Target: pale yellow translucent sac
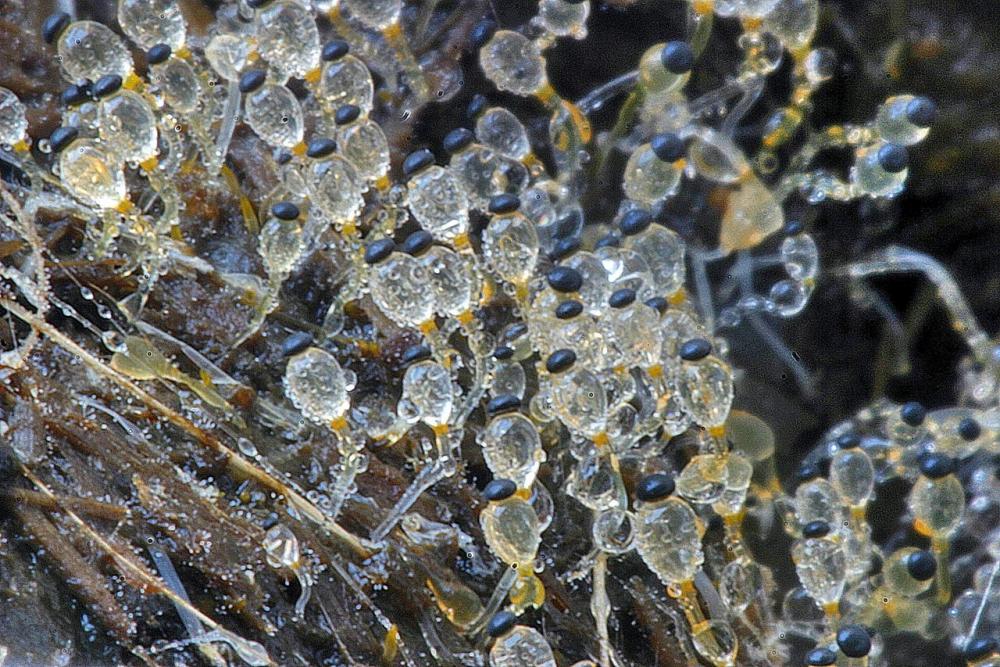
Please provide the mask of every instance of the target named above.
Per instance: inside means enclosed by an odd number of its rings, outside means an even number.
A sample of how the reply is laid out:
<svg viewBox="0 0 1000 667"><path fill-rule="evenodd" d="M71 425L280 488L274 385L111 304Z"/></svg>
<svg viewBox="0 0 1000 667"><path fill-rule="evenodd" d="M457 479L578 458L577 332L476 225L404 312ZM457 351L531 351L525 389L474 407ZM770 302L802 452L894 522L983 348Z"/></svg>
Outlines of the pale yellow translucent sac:
<svg viewBox="0 0 1000 667"><path fill-rule="evenodd" d="M512 413L497 416L492 419L479 437L484 459L495 478L511 479L519 488L531 488L540 465L546 458L537 429L531 421L519 413Z"/></svg>
<svg viewBox="0 0 1000 667"><path fill-rule="evenodd" d="M662 161L647 142L635 149L627 162L623 176L623 189L628 198L644 206L651 207L677 193L681 179L681 170L675 163Z"/></svg>
<svg viewBox="0 0 1000 667"><path fill-rule="evenodd" d="M343 156L353 164L361 178L370 183L378 181L387 175L390 167L390 153L386 136L379 125L373 121L367 119L352 124L337 134Z"/></svg>
<svg viewBox="0 0 1000 667"><path fill-rule="evenodd" d="M420 225L439 241L447 242L467 233L469 216L468 200L464 188L451 172L437 165L433 165L412 176L408 186L408 202L410 210Z"/></svg>
<svg viewBox="0 0 1000 667"><path fill-rule="evenodd" d="M681 74L676 74L666 69L662 63L661 56L665 43L657 43L645 51L640 60L639 67L639 79L647 95L662 96L683 87L690 77L690 72L685 72Z"/></svg>
<svg viewBox="0 0 1000 667"><path fill-rule="evenodd" d="M57 49L65 79L72 83L87 79L95 81L106 75L119 75L125 81L133 71L133 61L131 55L120 37L105 25L91 21L76 21L68 26L58 38Z"/></svg>
<svg viewBox="0 0 1000 667"><path fill-rule="evenodd" d="M354 386L356 379L353 372L344 370L331 354L319 348L312 347L292 357L288 362L283 380L286 393L294 405L310 420L327 426L342 418L350 404L350 391Z"/></svg>
<svg viewBox="0 0 1000 667"><path fill-rule="evenodd" d="M825 538L800 540L795 543L792 550L792 556L800 582L809 595L822 606L833 604L839 600L843 592L846 579L846 557L842 546L833 540Z"/></svg>
<svg viewBox="0 0 1000 667"><path fill-rule="evenodd" d="M772 10L777 3L777 0L715 0L713 7L715 13L721 16L738 16L742 18L760 18Z"/></svg>
<svg viewBox="0 0 1000 667"><path fill-rule="evenodd" d="M875 126L883 140L899 145L908 146L921 142L929 132L929 128L916 125L908 119L908 107L916 98L912 95L897 95L889 97L879 108L876 117Z"/></svg>
<svg viewBox="0 0 1000 667"><path fill-rule="evenodd" d="M204 54L213 70L220 76L229 81L237 81L246 65L253 50L253 42L242 35L223 33L212 37L205 49Z"/></svg>
<svg viewBox="0 0 1000 667"><path fill-rule="evenodd" d="M370 72L363 62L355 56L348 54L341 58L323 65L317 91L317 99L322 108L331 116L342 106L351 104L359 107L363 113L371 112L373 105L373 84Z"/></svg>
<svg viewBox="0 0 1000 667"><path fill-rule="evenodd" d="M0 86L0 145L7 146L12 146L23 140L28 127L25 106L13 92Z"/></svg>
<svg viewBox="0 0 1000 667"><path fill-rule="evenodd" d="M775 447L775 436L773 430L761 419L749 413L738 410L732 410L726 421L726 434L735 451L738 451L754 463L765 461L774 455Z"/></svg>
<svg viewBox="0 0 1000 667"><path fill-rule="evenodd" d="M818 478L799 485L796 491L794 499L794 509L797 520L803 526L815 521L822 521L832 526L836 526L842 521L847 509L843 501L830 482L822 478Z"/></svg>
<svg viewBox="0 0 1000 667"><path fill-rule="evenodd" d="M311 166L306 175L308 185L313 202L321 212L335 224L341 224L354 220L364 204L364 188L362 180L353 164L340 155L334 154Z"/></svg>
<svg viewBox="0 0 1000 667"><path fill-rule="evenodd" d="M652 276L652 281L658 295L663 296L671 295L683 287L686 275L685 262L685 244L676 233L662 225L654 224L638 234L625 237L624 247L635 252L644 259Z"/></svg>
<svg viewBox="0 0 1000 667"><path fill-rule="evenodd" d="M457 316L467 311L470 307L474 294L478 293L478 277L474 272L469 259L443 246L432 246L418 258L425 268L433 291L436 297L435 309L443 316Z"/></svg>
<svg viewBox="0 0 1000 667"><path fill-rule="evenodd" d="M183 59L172 57L163 63L150 66L149 71L150 81L162 91L165 101L176 111L182 113L189 113L197 109L201 90L197 75L189 63Z"/></svg>
<svg viewBox="0 0 1000 667"><path fill-rule="evenodd" d="M475 133L478 141L486 147L506 157L522 161L530 152L531 148L526 130L520 120L512 112L502 107L494 107L485 111L477 120Z"/></svg>
<svg viewBox="0 0 1000 667"><path fill-rule="evenodd" d="M782 228L784 224L784 215L781 205L767 186L751 173L747 175L736 190L731 193L722 219L719 241L720 249L726 253L753 248L768 237Z"/></svg>
<svg viewBox="0 0 1000 667"><path fill-rule="evenodd" d="M59 173L61 181L75 196L87 203L105 209L114 209L126 198L127 192L125 180L121 164L118 158L96 141L88 139L76 139L59 154Z"/></svg>
<svg viewBox="0 0 1000 667"><path fill-rule="evenodd" d="M142 49L147 50L158 44L166 44L175 51L185 45L186 37L186 23L178 2L174 0L119 0L117 10L118 23L124 33Z"/></svg>
<svg viewBox="0 0 1000 667"><path fill-rule="evenodd" d="M687 464L676 479L677 492L688 501L699 504L712 503L718 500L726 489L728 478L727 458L711 454L704 454L693 457Z"/></svg>
<svg viewBox="0 0 1000 667"><path fill-rule="evenodd" d="M540 0L538 10L538 21L544 29L558 37L571 37L578 40L587 37L586 23L590 12L590 2L569 2L565 0Z"/></svg>
<svg viewBox="0 0 1000 667"><path fill-rule="evenodd" d="M704 555L701 544L701 531L699 521L692 508L680 498L671 497L661 502L643 504L636 514L636 547L643 560L665 585L678 584L692 580L704 561Z"/></svg>
<svg viewBox="0 0 1000 667"><path fill-rule="evenodd" d="M273 84L266 84L246 96L245 120L261 139L272 146L290 149L303 141L304 121L300 105L294 94L285 86Z"/></svg>
<svg viewBox="0 0 1000 667"><path fill-rule="evenodd" d="M933 577L922 581L914 578L909 572L907 565L907 559L920 550L914 547L904 547L892 553L885 561L882 572L885 586L898 595L909 597L917 596L929 589L934 581Z"/></svg>
<svg viewBox="0 0 1000 667"><path fill-rule="evenodd" d="M228 410L230 406L211 385L201 380L193 378L180 370L149 341L139 336L127 336L124 342L124 350L114 353L111 360L111 368L136 380L154 380L163 379L173 381L186 387L192 391L207 404L219 409Z"/></svg>
<svg viewBox="0 0 1000 667"><path fill-rule="evenodd" d="M960 481L952 474L939 479L920 478L911 490L909 498L909 506L915 517L919 530L939 538L948 536L955 532L961 523L965 505L965 494Z"/></svg>
<svg viewBox="0 0 1000 667"><path fill-rule="evenodd" d="M535 558L540 541L540 529L537 516L529 502L515 496L502 501L489 503L480 513L480 522L487 544L495 555L507 564L530 569Z"/></svg>
<svg viewBox="0 0 1000 667"><path fill-rule="evenodd" d="M412 420L420 420L433 427L446 424L453 410L454 401L451 374L438 363L427 360L409 366L404 374L401 401L401 406L406 405L407 416Z"/></svg>
<svg viewBox="0 0 1000 667"><path fill-rule="evenodd" d="M613 508L601 512L595 517L592 527L592 536L595 547L608 554L619 555L626 553L634 548L636 519L634 514L620 508Z"/></svg>
<svg viewBox="0 0 1000 667"><path fill-rule="evenodd" d="M129 90L121 90L102 100L98 104L99 115L98 131L104 145L114 151L123 161L140 163L156 156L158 139L157 118L143 97Z"/></svg>
<svg viewBox="0 0 1000 667"><path fill-rule="evenodd" d="M312 13L299 3L292 0L278 0L267 5L259 11L256 18L258 26L257 33L258 50L268 63L272 71L276 73L278 81L284 81L291 77L301 78L319 66L320 46L319 33Z"/></svg>
<svg viewBox="0 0 1000 667"><path fill-rule="evenodd" d="M276 568L296 566L299 562L300 556L299 544L297 538L287 526L279 523L269 529L265 535L263 545L267 562L272 567Z"/></svg>
<svg viewBox="0 0 1000 667"><path fill-rule="evenodd" d="M496 639L490 651L490 667L556 667L556 662L552 651L543 635L533 628L518 625L502 636Z"/></svg>
<svg viewBox="0 0 1000 667"><path fill-rule="evenodd" d="M717 131L707 128L698 128L692 137L688 150L688 155L691 165L697 174L708 180L724 184L734 184L743 180L751 169L743 152L729 137Z"/></svg>
<svg viewBox="0 0 1000 667"><path fill-rule="evenodd" d="M738 649L738 641L735 633L729 623L723 620L707 620L692 628L692 642L698 654L715 667L730 667L735 664L735 659Z"/></svg>
<svg viewBox="0 0 1000 667"><path fill-rule="evenodd" d="M538 45L519 33L507 30L499 30L480 51L480 64L487 77L501 90L524 96L533 95L547 85L547 79L544 60Z"/></svg>
<svg viewBox="0 0 1000 667"><path fill-rule="evenodd" d="M570 429L590 437L596 436L606 428L607 412L607 396L603 385L597 375L585 368L574 368L553 378L553 409L560 420Z"/></svg>
<svg viewBox="0 0 1000 667"><path fill-rule="evenodd" d="M403 326L418 326L430 320L433 316L435 303L433 290L428 289L429 277L426 267L417 258L400 253L393 253L389 258L373 267L369 285L372 298L381 311L389 318Z"/></svg>
<svg viewBox="0 0 1000 667"><path fill-rule="evenodd" d="M402 4L401 0L343 0L344 6L348 8L352 16L368 27L377 30L385 30L399 21Z"/></svg>
<svg viewBox="0 0 1000 667"><path fill-rule="evenodd" d="M493 218L483 234L482 249L484 258L491 269L503 279L515 284L523 284L533 275L539 252L539 241L534 224L523 215L516 213Z"/></svg>
<svg viewBox="0 0 1000 667"><path fill-rule="evenodd" d="M282 279L290 273L301 256L303 249L303 240L301 228L297 220L283 220L273 217L267 220L260 232L259 250L267 268L270 277Z"/></svg>
<svg viewBox="0 0 1000 667"><path fill-rule="evenodd" d="M890 172L883 168L879 160L879 152L887 143L877 143L870 146L859 148L855 153L855 160L850 172L850 183L858 195L891 198L902 192L909 169L905 168L898 172Z"/></svg>
<svg viewBox="0 0 1000 667"><path fill-rule="evenodd" d="M733 399L734 393L732 371L724 362L714 357L709 357L699 362L684 364L680 381L680 389L687 408L695 422L706 428L722 425L728 415Z"/></svg>
<svg viewBox="0 0 1000 667"><path fill-rule="evenodd" d="M763 18L763 29L779 38L788 50L793 52L807 46L812 41L817 25L819 9L818 0L779 0Z"/></svg>
<svg viewBox="0 0 1000 667"><path fill-rule="evenodd" d="M874 468L870 457L860 448L838 451L833 457L831 461L829 476L831 484L841 498L853 507L862 507L866 505L874 489Z"/></svg>

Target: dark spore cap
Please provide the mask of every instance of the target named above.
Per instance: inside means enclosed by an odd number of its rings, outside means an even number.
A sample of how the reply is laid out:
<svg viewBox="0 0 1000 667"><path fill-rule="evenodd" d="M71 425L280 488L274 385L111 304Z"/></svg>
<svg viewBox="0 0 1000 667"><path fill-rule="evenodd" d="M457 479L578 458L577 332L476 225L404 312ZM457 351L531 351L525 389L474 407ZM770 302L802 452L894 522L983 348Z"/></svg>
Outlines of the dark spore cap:
<svg viewBox="0 0 1000 667"><path fill-rule="evenodd" d="M477 118L483 111L488 104L488 100L484 95L477 93L472 98L466 110L467 116L471 119Z"/></svg>
<svg viewBox="0 0 1000 667"><path fill-rule="evenodd" d="M280 165L284 165L290 163L294 155L289 151L281 149L276 152L275 161Z"/></svg>
<svg viewBox="0 0 1000 667"><path fill-rule="evenodd" d="M509 340L514 340L528 333L528 327L526 323L522 322L515 322L506 328L504 336Z"/></svg>
<svg viewBox="0 0 1000 667"><path fill-rule="evenodd" d="M122 76L115 74L109 74L101 77L96 81L93 87L93 94L98 98L102 98L110 95L121 89L123 82Z"/></svg>
<svg viewBox="0 0 1000 667"><path fill-rule="evenodd" d="M636 498L641 501L648 502L659 500L665 498L673 493L675 489L675 482L672 476L664 473L654 473L645 476L639 482L636 487Z"/></svg>
<svg viewBox="0 0 1000 667"><path fill-rule="evenodd" d="M956 468L956 463L954 458L940 453L927 453L920 458L919 463L920 472L929 479L939 479L953 473Z"/></svg>
<svg viewBox="0 0 1000 667"><path fill-rule="evenodd" d="M924 423L927 412L925 407L921 403L914 401L905 403L901 408L900 416L904 423L912 427L917 427Z"/></svg>
<svg viewBox="0 0 1000 667"><path fill-rule="evenodd" d="M566 348L557 350L550 355L546 361L546 370L550 373L558 373L568 369L576 362L576 354L571 350Z"/></svg>
<svg viewBox="0 0 1000 667"><path fill-rule="evenodd" d="M651 214L647 211L643 209L632 209L624 214L619 223L619 229L624 236L630 236L640 233L646 229L651 225L653 220Z"/></svg>
<svg viewBox="0 0 1000 667"><path fill-rule="evenodd" d="M687 361L696 361L704 358L710 354L712 349L712 344L707 339L701 338L692 338L682 343L679 348L678 352L681 359Z"/></svg>
<svg viewBox="0 0 1000 667"><path fill-rule="evenodd" d="M172 52L171 47L167 44L163 43L159 43L149 49L146 54L147 63L151 65L160 64L168 60Z"/></svg>
<svg viewBox="0 0 1000 667"><path fill-rule="evenodd" d="M425 230L419 230L410 234L402 243L402 250L408 254L416 256L420 254L431 246L434 240L433 236Z"/></svg>
<svg viewBox="0 0 1000 667"><path fill-rule="evenodd" d="M609 305L613 308L617 309L626 307L634 303L636 296L635 290L630 288L621 288L612 293L609 299Z"/></svg>
<svg viewBox="0 0 1000 667"><path fill-rule="evenodd" d="M820 467L814 463L805 463L805 462L800 465L795 474L797 479L801 482L808 482L821 476L822 472Z"/></svg>
<svg viewBox="0 0 1000 667"><path fill-rule="evenodd" d="M905 565L908 573L915 579L919 581L926 581L930 579L935 575L937 567L937 561L933 554L925 550L918 550L908 555L905 559Z"/></svg>
<svg viewBox="0 0 1000 667"><path fill-rule="evenodd" d="M978 421L971 417L963 417L960 421L957 427L957 431L962 439L970 442L978 439L982 432L982 427Z"/></svg>
<svg viewBox="0 0 1000 667"><path fill-rule="evenodd" d="M287 357L297 354L303 351L311 345L313 341L313 337L310 333L302 331L298 331L291 334L284 339L281 344L281 348L282 356Z"/></svg>
<svg viewBox="0 0 1000 667"><path fill-rule="evenodd" d="M350 47L346 41L339 39L335 39L326 43L323 47L321 53L321 57L324 62L331 62L339 59L348 54Z"/></svg>
<svg viewBox="0 0 1000 667"><path fill-rule="evenodd" d="M643 303L661 314L665 313L669 306L668 302L664 297L656 296L648 299Z"/></svg>
<svg viewBox="0 0 1000 667"><path fill-rule="evenodd" d="M419 149L409 154L405 159L402 166L404 176L410 176L432 165L435 161L435 156L429 149Z"/></svg>
<svg viewBox="0 0 1000 667"><path fill-rule="evenodd" d="M617 236L613 234L607 234L596 242L594 246L595 250L605 247L620 247L621 243L621 239Z"/></svg>
<svg viewBox="0 0 1000 667"><path fill-rule="evenodd" d="M567 300L558 304L555 310L556 317L561 320L571 319L580 314L583 310L583 305L579 301L573 300Z"/></svg>
<svg viewBox="0 0 1000 667"><path fill-rule="evenodd" d="M403 366L408 366L419 361L422 361L430 358L432 353L430 347L421 344L417 344L409 347L404 351L401 357L401 362Z"/></svg>
<svg viewBox="0 0 1000 667"><path fill-rule="evenodd" d="M651 148L656 156L661 160L665 162L675 162L684 156L685 152L685 145L683 139L677 134L670 132L665 132L654 136L650 143Z"/></svg>
<svg viewBox="0 0 1000 667"><path fill-rule="evenodd" d="M70 23L71 21L69 14L62 12L57 12L48 16L44 21L41 28L42 35L45 41L50 44L55 41Z"/></svg>
<svg viewBox="0 0 1000 667"><path fill-rule="evenodd" d="M496 22L491 19L484 19L474 26L470 34L470 41L473 47L477 49L482 48L494 35L498 27Z"/></svg>
<svg viewBox="0 0 1000 667"><path fill-rule="evenodd" d="M689 44L683 41L675 40L666 43L661 52L660 57L662 65L669 71L674 74L682 74L690 71L694 65L694 54Z"/></svg>
<svg viewBox="0 0 1000 667"><path fill-rule="evenodd" d="M805 664L811 667L827 667L835 664L837 655L828 648L822 648L816 648L810 651L806 656Z"/></svg>
<svg viewBox="0 0 1000 667"><path fill-rule="evenodd" d="M308 157L316 159L325 157L331 154L335 151L337 146L336 141L328 137L314 137L308 143L306 153Z"/></svg>
<svg viewBox="0 0 1000 667"><path fill-rule="evenodd" d="M847 433L838 437L837 442L837 446L841 449L851 449L859 447L861 443L860 437L854 433Z"/></svg>
<svg viewBox="0 0 1000 667"><path fill-rule="evenodd" d="M90 100L88 88L76 84L72 84L64 89L61 94L61 100L64 105L69 106L76 106L84 103Z"/></svg>
<svg viewBox="0 0 1000 667"><path fill-rule="evenodd" d="M790 220L784 224L783 232L785 235L792 236L801 233L804 229L803 223L799 220Z"/></svg>
<svg viewBox="0 0 1000 667"><path fill-rule="evenodd" d="M905 112L908 121L914 125L924 128L930 127L936 119L937 115L937 106L933 101L924 96L917 96L906 105Z"/></svg>
<svg viewBox="0 0 1000 667"><path fill-rule="evenodd" d="M578 210L574 210L556 222L554 233L555 237L561 239L569 237L575 234L583 225L582 213Z"/></svg>
<svg viewBox="0 0 1000 667"><path fill-rule="evenodd" d="M515 394L501 394L493 398L487 403L486 410L488 415L493 416L519 410L521 405L521 401Z"/></svg>
<svg viewBox="0 0 1000 667"><path fill-rule="evenodd" d="M79 132L76 127L68 126L62 126L53 131L49 138L50 147L53 153L57 153L61 151L65 148L78 136Z"/></svg>
<svg viewBox="0 0 1000 667"><path fill-rule="evenodd" d="M368 264L375 264L387 258L395 249L395 242L391 239L379 239L367 245L364 256L364 261Z"/></svg>
<svg viewBox="0 0 1000 667"><path fill-rule="evenodd" d="M566 293L575 292L579 290L583 282L583 278L580 272L568 266L556 266L547 273L546 278L549 285L555 290L559 292Z"/></svg>
<svg viewBox="0 0 1000 667"><path fill-rule="evenodd" d="M300 210L298 206L291 202L287 201L281 201L274 204L271 209L272 214L277 218L283 220L296 220L300 215Z"/></svg>
<svg viewBox="0 0 1000 667"><path fill-rule="evenodd" d="M493 353L493 357L498 360L507 360L513 357L514 351L515 350L511 347L503 345L496 348Z"/></svg>
<svg viewBox="0 0 1000 667"><path fill-rule="evenodd" d="M455 153L469 146L474 140L474 134L468 128L456 128L448 133L444 138L442 143L443 149L449 153Z"/></svg>
<svg viewBox="0 0 1000 667"><path fill-rule="evenodd" d="M581 244L579 238L573 237L560 239L555 243L548 257L554 261L558 261L570 255L579 249Z"/></svg>
<svg viewBox="0 0 1000 667"><path fill-rule="evenodd" d="M514 494L517 489L516 484L512 480L501 478L497 478L488 483L483 491L483 497L489 501L499 501L508 498Z"/></svg>
<svg viewBox="0 0 1000 667"><path fill-rule="evenodd" d="M807 523L802 529L802 535L806 538L822 538L829 534L830 530L829 524L820 520Z"/></svg>
<svg viewBox="0 0 1000 667"><path fill-rule="evenodd" d="M877 150L877 160L879 164L886 172L893 173L899 173L908 167L908 153L905 147L895 144L885 144Z"/></svg>
<svg viewBox="0 0 1000 667"><path fill-rule="evenodd" d="M837 644L844 655L850 658L861 658L867 656L871 649L871 638L867 629L859 625L848 625L841 628L837 633L836 638Z"/></svg>
<svg viewBox="0 0 1000 667"><path fill-rule="evenodd" d="M494 214L504 214L511 213L518 210L521 204L520 199L515 195L507 193L504 193L493 196L490 200L488 206L489 213Z"/></svg>
<svg viewBox="0 0 1000 667"><path fill-rule="evenodd" d="M273 0L246 0L248 6L254 9L260 8L271 2Z"/></svg>
<svg viewBox="0 0 1000 667"><path fill-rule="evenodd" d="M241 75L239 82L239 90L243 93L250 93L260 88L264 83L266 79L266 74L265 70L255 69L248 71Z"/></svg>
<svg viewBox="0 0 1000 667"><path fill-rule="evenodd" d="M503 610L498 612L491 618L487 624L486 629L487 634L491 637L498 637L505 634L516 624L517 618L511 611Z"/></svg>
<svg viewBox="0 0 1000 667"><path fill-rule="evenodd" d="M998 640L994 638L978 638L968 642L962 653L964 660L971 661L982 659L997 650L998 646Z"/></svg>
<svg viewBox="0 0 1000 667"><path fill-rule="evenodd" d="M353 122L359 118L361 114L361 110L359 106L352 104L346 104L339 107L335 113L335 122L339 127Z"/></svg>

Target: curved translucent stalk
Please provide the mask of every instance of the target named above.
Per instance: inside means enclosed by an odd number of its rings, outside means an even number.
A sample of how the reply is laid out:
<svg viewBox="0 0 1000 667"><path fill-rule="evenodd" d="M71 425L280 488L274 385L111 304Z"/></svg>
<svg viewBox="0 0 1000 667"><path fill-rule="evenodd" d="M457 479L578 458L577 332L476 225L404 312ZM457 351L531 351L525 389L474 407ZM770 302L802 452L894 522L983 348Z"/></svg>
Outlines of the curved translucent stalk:
<svg viewBox="0 0 1000 667"><path fill-rule="evenodd" d="M238 81L229 81L227 85L227 93L226 103L214 148L214 154L207 155L206 170L210 175L217 175L220 171L223 163L228 152L228 148L237 123L242 98Z"/></svg>
<svg viewBox="0 0 1000 667"><path fill-rule="evenodd" d="M982 328L958 286L948 271L939 261L928 255L902 246L891 245L883 251L875 254L868 260L851 264L838 271L854 278L897 273L914 272L923 274L937 289L941 300L951 319L953 328L966 342L978 361L988 363L992 358L993 343Z"/></svg>
<svg viewBox="0 0 1000 667"><path fill-rule="evenodd" d="M492 596L483 610L481 616L469 627L468 634L473 635L482 631L485 627L488 621L498 612L507 596L508 593L517 579L518 575L517 569L510 567L504 567L504 573L493 592Z"/></svg>

